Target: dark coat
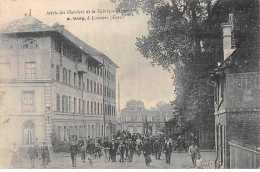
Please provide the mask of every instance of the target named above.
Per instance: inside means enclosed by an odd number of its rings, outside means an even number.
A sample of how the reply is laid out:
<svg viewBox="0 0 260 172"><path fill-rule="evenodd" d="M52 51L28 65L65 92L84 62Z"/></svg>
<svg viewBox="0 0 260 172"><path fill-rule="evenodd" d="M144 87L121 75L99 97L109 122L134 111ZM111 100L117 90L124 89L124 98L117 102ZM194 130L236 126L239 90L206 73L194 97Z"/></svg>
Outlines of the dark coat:
<svg viewBox="0 0 260 172"><path fill-rule="evenodd" d="M70 149L70 154L73 155L77 155L78 151L78 145L76 144L71 144L70 147L69 151Z"/></svg>
<svg viewBox="0 0 260 172"><path fill-rule="evenodd" d="M156 151L160 151L162 149L162 145L159 141L155 141L153 145L153 147Z"/></svg>
<svg viewBox="0 0 260 172"><path fill-rule="evenodd" d="M96 150L96 147L94 143L89 143L86 148L86 153L90 154L94 154Z"/></svg>
<svg viewBox="0 0 260 172"><path fill-rule="evenodd" d="M172 148L173 148L171 143L169 141L167 145L167 143L164 144L164 149L166 153L171 153L172 152Z"/></svg>
<svg viewBox="0 0 260 172"><path fill-rule="evenodd" d="M151 148L149 142L147 142L143 145L142 149L144 154L150 155L151 153Z"/></svg>
<svg viewBox="0 0 260 172"><path fill-rule="evenodd" d="M28 154L30 159L32 159L38 157L38 153L36 147L30 147L27 153Z"/></svg>

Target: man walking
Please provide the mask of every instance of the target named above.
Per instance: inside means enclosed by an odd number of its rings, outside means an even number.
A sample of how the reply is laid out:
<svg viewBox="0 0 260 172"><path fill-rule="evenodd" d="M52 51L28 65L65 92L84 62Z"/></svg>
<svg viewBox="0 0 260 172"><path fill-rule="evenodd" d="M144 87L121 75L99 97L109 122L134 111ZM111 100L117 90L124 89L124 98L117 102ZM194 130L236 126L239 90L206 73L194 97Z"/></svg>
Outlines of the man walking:
<svg viewBox="0 0 260 172"><path fill-rule="evenodd" d="M192 161L194 167L196 167L196 161L198 158L199 160L201 156L200 153L198 146L196 145L194 141L192 141L192 144L189 148L189 153L191 157Z"/></svg>
<svg viewBox="0 0 260 172"><path fill-rule="evenodd" d="M96 148L95 145L92 139L90 139L88 144L86 148L86 151L90 165L92 168L93 166L93 161L95 154L96 149L95 151Z"/></svg>
<svg viewBox="0 0 260 172"><path fill-rule="evenodd" d="M38 158L38 153L36 148L34 144L32 144L32 145L29 149L27 153L30 159L31 167L33 170L35 167L35 160L37 156Z"/></svg>
<svg viewBox="0 0 260 172"><path fill-rule="evenodd" d="M155 153L156 161L157 159L160 160L161 153L162 149L162 146L159 140L157 138L156 140L153 145L153 146Z"/></svg>
<svg viewBox="0 0 260 172"><path fill-rule="evenodd" d="M109 151L112 162L116 162L116 158L117 148L117 144L116 144L114 139L112 139L112 141L109 147Z"/></svg>
<svg viewBox="0 0 260 172"><path fill-rule="evenodd" d="M170 164L172 150L172 146L171 141L170 143L168 136L166 139L166 143L165 143L164 147L166 158L166 163L169 164Z"/></svg>
<svg viewBox="0 0 260 172"><path fill-rule="evenodd" d="M72 163L72 167L76 167L76 161L78 150L78 146L74 140L73 140L71 145L70 146L70 150L69 148L70 151Z"/></svg>
<svg viewBox="0 0 260 172"><path fill-rule="evenodd" d="M81 156L82 162L85 163L85 152L84 139L81 137L79 137L79 139L78 143L79 149Z"/></svg>
<svg viewBox="0 0 260 172"><path fill-rule="evenodd" d="M132 162L133 158L133 153L135 149L135 141L131 140L129 142L129 154L128 158L129 162Z"/></svg>
<svg viewBox="0 0 260 172"><path fill-rule="evenodd" d="M144 144L142 148L143 150L143 154L145 158L145 163L147 167L150 163L151 162L152 162L150 157L151 151L151 149L148 139L145 139L144 142Z"/></svg>
<svg viewBox="0 0 260 172"><path fill-rule="evenodd" d="M121 155L120 156L120 158L119 162L124 162L124 158L125 146L123 142L121 141L119 146L118 147L117 154Z"/></svg>
<svg viewBox="0 0 260 172"><path fill-rule="evenodd" d="M49 164L47 163L50 163L50 153L46 142L43 142L43 147L41 149L41 155L44 168L47 168L45 167Z"/></svg>

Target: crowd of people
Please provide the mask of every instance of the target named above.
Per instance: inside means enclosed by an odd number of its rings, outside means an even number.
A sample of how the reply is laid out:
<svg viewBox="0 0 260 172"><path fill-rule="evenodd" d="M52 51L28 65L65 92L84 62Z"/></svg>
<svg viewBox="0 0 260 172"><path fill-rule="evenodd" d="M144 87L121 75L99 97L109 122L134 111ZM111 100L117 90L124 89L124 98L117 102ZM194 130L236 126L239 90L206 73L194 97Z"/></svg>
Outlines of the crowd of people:
<svg viewBox="0 0 260 172"><path fill-rule="evenodd" d="M104 160L106 163L111 162L117 162L117 154L119 157L119 162L132 162L135 153L137 157L143 154L145 161L145 165L148 166L151 162L151 155L155 156L155 160L161 160L161 156L165 154L166 163L169 164L171 163L171 155L174 150L182 148L190 154L193 165L196 167L196 163L200 158L200 152L195 139L192 142L188 149L184 141L183 135L178 137L175 142L170 137L166 137L163 135L150 137L147 135L142 135L138 133L134 133L132 134L128 131L119 131L115 133L111 139L107 138L97 137L96 139L90 138L86 139L74 137L71 140L70 146L68 151L70 155L72 163L72 167L76 167L77 158L79 155L83 163L85 163L87 159L91 167L93 167L93 160L104 156ZM46 142L43 142L42 147L39 147L37 141L27 150L27 156L30 158L31 168L35 168L34 164L37 157L41 157L43 166L45 169L50 161L50 154L49 149ZM11 161L11 165L15 168L18 161L18 150L15 143L12 149L13 155Z"/></svg>
<svg viewBox="0 0 260 172"><path fill-rule="evenodd" d="M184 147L184 150L188 151L191 157L194 167L196 167L196 162L200 157L199 147L195 144L195 140L192 140L192 144L187 149L182 136L179 136L176 142L178 144L174 145L173 141L170 137L158 136L150 137L146 135L142 135L138 133L134 133L132 134L128 131L118 132L114 134L112 139L105 138L99 137L95 139L89 138L86 140L80 137L77 144L75 139L73 140L69 150L71 157L72 163L72 167L76 167L76 158L78 154L79 154L83 163L88 159L90 166L93 167L93 159L104 157L104 162L116 162L117 155L119 155L119 162L132 162L134 154L138 156L144 154L145 164L147 167L151 162L151 155L154 155L156 160L161 160L162 153L165 153L166 161L167 165L171 163L171 153L179 147Z"/></svg>

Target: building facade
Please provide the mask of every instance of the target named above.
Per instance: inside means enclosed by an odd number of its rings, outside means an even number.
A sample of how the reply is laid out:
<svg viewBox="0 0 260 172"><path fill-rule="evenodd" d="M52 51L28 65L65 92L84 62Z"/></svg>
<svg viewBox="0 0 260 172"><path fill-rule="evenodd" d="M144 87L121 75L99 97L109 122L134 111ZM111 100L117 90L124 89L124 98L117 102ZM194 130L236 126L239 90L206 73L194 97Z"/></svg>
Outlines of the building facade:
<svg viewBox="0 0 260 172"><path fill-rule="evenodd" d="M234 42L232 14L231 13L228 23L223 24L223 38L224 58L223 62L214 71L211 78L215 85L215 136L216 158L216 168L259 168L260 163L259 162L260 153L256 150L260 145L260 105L259 100L260 96L259 77L259 27L253 27L247 34L245 40L237 49Z"/></svg>
<svg viewBox="0 0 260 172"><path fill-rule="evenodd" d="M7 121L3 127L7 127L5 131L15 133L10 136L6 133L10 142L15 142L20 146L29 146L36 140L50 142L50 137L51 133L55 133L57 137L64 141L70 141L73 134L85 138L92 138L104 136L110 137L116 129L116 70L118 67L113 61L103 54L86 44L67 30L63 26L56 23L51 27L45 24L31 16L28 16L21 19L9 23L0 30L1 47L0 56L0 68L1 82L0 86L1 100L1 121Z"/></svg>
<svg viewBox="0 0 260 172"><path fill-rule="evenodd" d="M150 135L157 135L160 133L164 132L165 128L165 122L173 118L173 110L122 110L121 113L121 120L122 130L128 131L133 134L134 133L144 134L147 133Z"/></svg>

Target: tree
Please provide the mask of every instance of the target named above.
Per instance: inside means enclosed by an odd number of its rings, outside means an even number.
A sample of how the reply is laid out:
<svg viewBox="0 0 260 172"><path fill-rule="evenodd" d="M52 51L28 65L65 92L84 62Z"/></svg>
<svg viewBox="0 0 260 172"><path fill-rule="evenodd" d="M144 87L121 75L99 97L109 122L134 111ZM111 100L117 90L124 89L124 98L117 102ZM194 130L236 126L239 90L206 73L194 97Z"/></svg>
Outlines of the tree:
<svg viewBox="0 0 260 172"><path fill-rule="evenodd" d="M144 107L144 102L143 102L139 100L129 100L131 101L127 101L126 104L125 108L122 109L122 111L125 110L146 110L145 105Z"/></svg>
<svg viewBox="0 0 260 172"><path fill-rule="evenodd" d="M217 62L223 61L222 38L222 23L227 23L229 13L233 13L235 18L234 22L235 28L234 32L236 45L239 47L246 38L248 33L252 27L257 27L259 23L258 16L258 9L259 5L257 0L218 0L214 1L208 0L152 0L118 0L117 10L124 15L134 15L142 12L151 17L148 23L148 28L149 34L137 39L136 45L138 50L146 59L150 59L152 65L159 65L166 69L174 72L173 78L175 87L176 98L174 102L178 107L179 114L184 117L186 124L192 124L192 126L186 126L191 130L209 130L214 131L214 110L213 89L209 83L207 78L209 70L217 66Z"/></svg>
<svg viewBox="0 0 260 172"><path fill-rule="evenodd" d="M159 101L156 105L156 109L159 110L174 110L174 106L169 103L167 103L163 101Z"/></svg>

